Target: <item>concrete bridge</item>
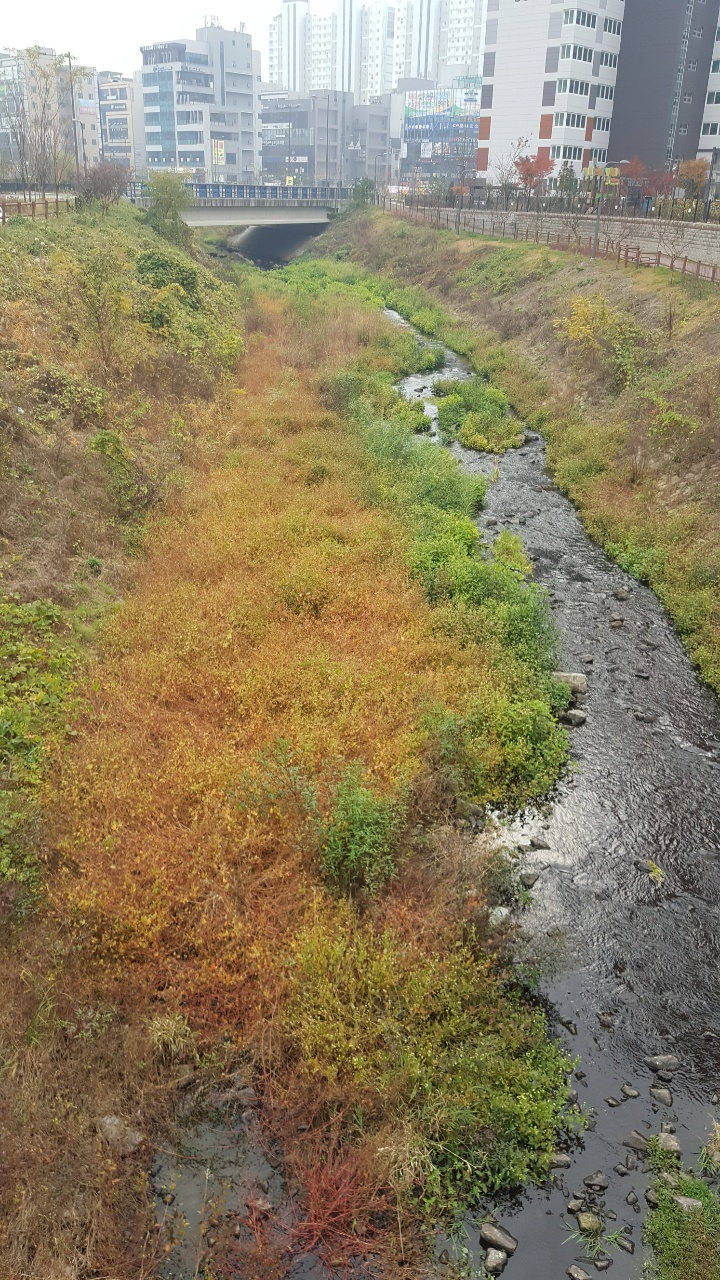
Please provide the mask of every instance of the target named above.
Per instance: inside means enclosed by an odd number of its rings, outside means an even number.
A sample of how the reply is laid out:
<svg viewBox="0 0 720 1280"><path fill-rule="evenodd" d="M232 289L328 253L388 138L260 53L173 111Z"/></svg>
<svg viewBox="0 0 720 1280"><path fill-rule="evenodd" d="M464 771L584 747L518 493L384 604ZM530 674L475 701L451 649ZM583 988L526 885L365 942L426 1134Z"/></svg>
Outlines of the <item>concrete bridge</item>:
<svg viewBox="0 0 720 1280"><path fill-rule="evenodd" d="M345 207L352 197L352 187L340 187L265 185L232 185L212 183L188 183L188 189L193 198L194 203L181 214L183 219L190 227L227 226L249 227L296 226L322 226L329 221L331 214ZM136 183L131 197L137 205L143 206L149 203L147 193Z"/></svg>

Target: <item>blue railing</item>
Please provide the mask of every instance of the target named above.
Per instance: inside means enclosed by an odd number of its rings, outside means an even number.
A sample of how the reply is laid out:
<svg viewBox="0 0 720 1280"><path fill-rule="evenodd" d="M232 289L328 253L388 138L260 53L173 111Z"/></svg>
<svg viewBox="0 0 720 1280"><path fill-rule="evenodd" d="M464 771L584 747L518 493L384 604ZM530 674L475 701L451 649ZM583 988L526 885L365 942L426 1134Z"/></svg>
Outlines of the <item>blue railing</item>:
<svg viewBox="0 0 720 1280"><path fill-rule="evenodd" d="M188 184L196 199L271 200L283 201L304 200L319 200L331 202L346 201L352 197L352 187L343 187L264 185L233 185L214 183L194 183Z"/></svg>

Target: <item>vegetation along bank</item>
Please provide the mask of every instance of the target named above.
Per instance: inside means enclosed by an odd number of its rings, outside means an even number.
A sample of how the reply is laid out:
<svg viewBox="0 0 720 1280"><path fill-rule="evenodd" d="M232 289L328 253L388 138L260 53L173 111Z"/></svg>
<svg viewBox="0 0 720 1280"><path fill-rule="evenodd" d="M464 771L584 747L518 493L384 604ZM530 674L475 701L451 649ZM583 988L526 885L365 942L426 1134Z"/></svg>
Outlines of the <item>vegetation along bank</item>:
<svg viewBox="0 0 720 1280"><path fill-rule="evenodd" d="M0 238L1 467L0 854L3 919L0 1106L3 1154L1 1276L155 1275L170 1242L154 1225L149 1177L153 1148L175 1149L178 1122L230 1078L257 1092L299 1198L297 1221L278 1245L264 1219L251 1215L196 1272L272 1275L289 1243L309 1241L333 1258L372 1252L377 1268L426 1257L423 1232L481 1195L544 1176L567 1111L569 1063L548 1039L543 1012L526 998L488 926L487 904L505 873L490 845L447 819L491 807L513 811L545 795L567 763L567 738L558 721L568 690L554 681L554 635L544 591L533 585L517 538L484 546L473 521L484 485L463 474L448 453L422 440L423 417L392 390L399 375L438 366L441 356L383 318L375 291L305 265L268 277L237 267L222 281L187 251L170 203L150 221L128 208L84 212L58 226L9 225ZM445 431L467 430L501 448L508 428L497 392L445 410Z"/></svg>
<svg viewBox="0 0 720 1280"><path fill-rule="evenodd" d="M628 272L611 264L570 257L533 244L498 243L415 225L372 209L338 219L315 243L312 252L334 262L331 271L387 299L423 331L468 354L476 369L486 372L508 396L521 419L541 430L547 442L547 459L558 485L574 500L590 533L623 568L650 585L668 608L704 680L720 692L720 356L716 341L720 296L712 286L689 280L679 281L663 270Z"/></svg>

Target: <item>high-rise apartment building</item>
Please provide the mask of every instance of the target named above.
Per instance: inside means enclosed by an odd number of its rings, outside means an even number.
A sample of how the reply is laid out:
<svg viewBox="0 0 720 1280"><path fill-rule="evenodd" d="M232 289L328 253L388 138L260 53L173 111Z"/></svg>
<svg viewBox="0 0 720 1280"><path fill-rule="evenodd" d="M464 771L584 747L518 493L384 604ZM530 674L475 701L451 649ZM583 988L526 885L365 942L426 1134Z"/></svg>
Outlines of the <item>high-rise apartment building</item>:
<svg viewBox="0 0 720 1280"><path fill-rule="evenodd" d="M310 92L333 90L337 88L338 40L338 17L336 11L325 15L308 14L306 30L306 84Z"/></svg>
<svg viewBox="0 0 720 1280"><path fill-rule="evenodd" d="M716 176L720 157L715 153L720 147L720 26L716 26L715 39L706 93L699 141L698 156L708 160Z"/></svg>
<svg viewBox="0 0 720 1280"><path fill-rule="evenodd" d="M366 104L374 97L391 91L393 84L395 27L395 9L384 0L373 0L360 8L357 18L355 60L354 93L359 103Z"/></svg>
<svg viewBox="0 0 720 1280"><path fill-rule="evenodd" d="M292 93L303 93L306 86L306 44L308 13L308 0L283 0L282 9L270 24L269 39L269 82Z"/></svg>
<svg viewBox="0 0 720 1280"><path fill-rule="evenodd" d="M452 87L453 82L464 77L477 77L480 71L483 37L483 27L484 7L483 0L439 0L439 31L437 81L440 87Z"/></svg>
<svg viewBox="0 0 720 1280"><path fill-rule="evenodd" d="M197 30L195 41L175 40L143 47L142 89L147 172L162 169L191 170L199 180L235 182L251 181L259 171L259 136L257 94L260 61L242 24L238 30L228 30L211 24Z"/></svg>
<svg viewBox="0 0 720 1280"><path fill-rule="evenodd" d="M103 161L118 163L131 170L135 169L133 108L135 87L133 79L125 78L119 72L100 71L97 76L98 102L102 155Z"/></svg>
<svg viewBox="0 0 720 1280"><path fill-rule="evenodd" d="M701 142L709 80L715 52L720 0L627 0L616 92L616 106L610 138L610 151L614 160L630 159L637 155L648 165L659 168L672 167L676 162L696 157Z"/></svg>
<svg viewBox="0 0 720 1280"><path fill-rule="evenodd" d="M483 49L477 171L492 180L504 175L516 153L535 154L554 163L556 174L565 162L579 174L592 163L604 163L607 158L626 0L584 0L583 7L565 7L561 0L487 0Z"/></svg>

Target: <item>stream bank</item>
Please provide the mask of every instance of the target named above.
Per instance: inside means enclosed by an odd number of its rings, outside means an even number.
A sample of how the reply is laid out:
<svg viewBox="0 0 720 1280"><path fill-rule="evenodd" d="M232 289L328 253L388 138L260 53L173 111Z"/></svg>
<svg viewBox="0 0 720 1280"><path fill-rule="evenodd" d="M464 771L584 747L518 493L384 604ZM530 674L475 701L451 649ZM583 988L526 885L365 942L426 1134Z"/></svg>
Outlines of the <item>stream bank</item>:
<svg viewBox="0 0 720 1280"><path fill-rule="evenodd" d="M521 1240L504 1273L516 1280L555 1280L572 1264L596 1271L577 1240L567 1241L576 1224L566 1210L569 1196L589 1196L584 1180L600 1170L604 1186L593 1198L614 1229L627 1225L635 1252L609 1250L614 1278L636 1280L643 1273L642 1220L651 1179L625 1142L633 1130L648 1138L664 1127L676 1134L686 1164L693 1164L720 1112L720 1012L716 984L720 945L720 703L712 691L700 683L669 618L654 594L620 569L589 539L572 504L557 490L546 467L544 440L532 432L524 445L497 458L450 446L468 472L493 477L478 526L489 542L505 529L520 535L537 581L548 589L560 637L562 670L587 673L586 723L571 731L574 766L545 813L511 828L538 877L522 928L537 939L544 936L562 949L563 959L544 991L557 1013L557 1033L570 1054L579 1056L577 1088L581 1105L592 1113L591 1126L567 1169L556 1171L547 1189L528 1191L516 1204L502 1207L497 1219ZM401 384L406 397L423 401L432 416L432 376L414 375ZM657 1078L643 1060L657 1054L677 1057L679 1069ZM444 378L473 376L462 360L448 350ZM479 1260L477 1230L467 1221L467 1248Z"/></svg>

